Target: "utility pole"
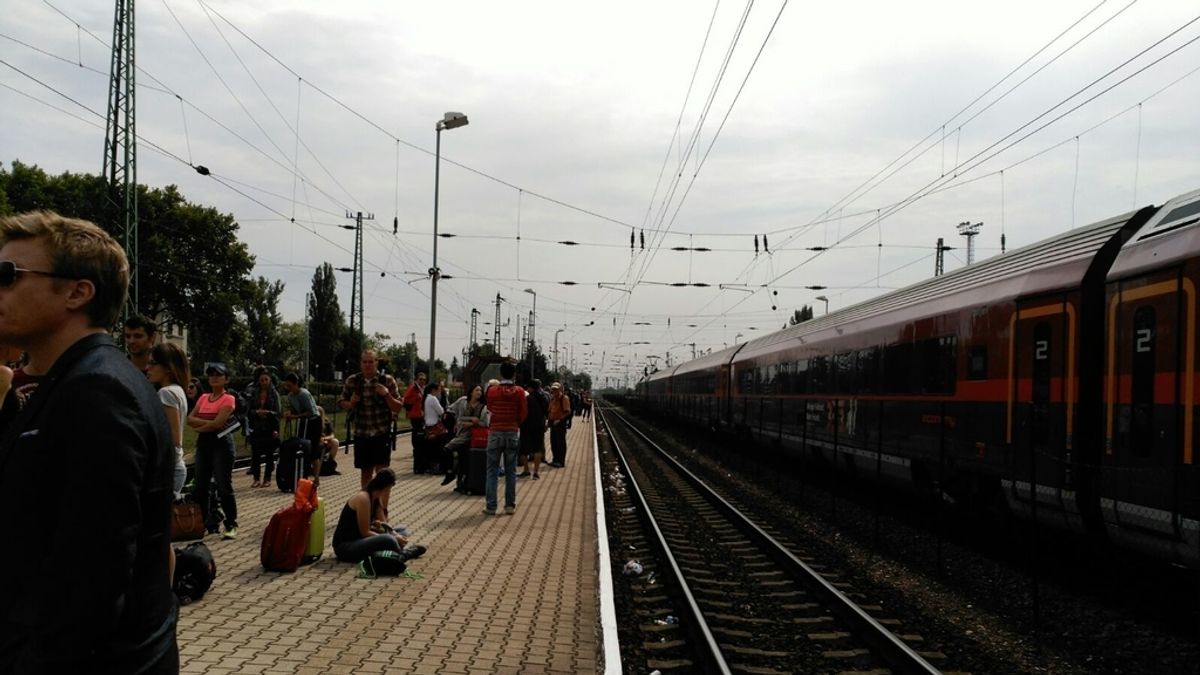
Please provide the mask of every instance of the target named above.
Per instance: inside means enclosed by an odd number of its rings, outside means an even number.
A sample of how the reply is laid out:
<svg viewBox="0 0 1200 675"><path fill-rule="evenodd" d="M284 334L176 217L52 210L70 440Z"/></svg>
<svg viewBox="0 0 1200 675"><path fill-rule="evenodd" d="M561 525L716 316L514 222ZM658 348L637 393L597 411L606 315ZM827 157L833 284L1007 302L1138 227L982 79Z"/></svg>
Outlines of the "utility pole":
<svg viewBox="0 0 1200 675"><path fill-rule="evenodd" d="M310 377L310 371L309 367L310 359L310 325L311 315L310 310L312 299L312 293L306 293L305 312L304 357L303 355L302 372L306 383Z"/></svg>
<svg viewBox="0 0 1200 675"><path fill-rule="evenodd" d="M416 370L417 344L415 332L411 334L411 340L409 352L410 354L410 381L415 382L416 380Z"/></svg>
<svg viewBox="0 0 1200 675"><path fill-rule="evenodd" d="M973 264L974 260L974 238L978 235L983 223L981 222L972 224L968 221L964 221L957 226L960 235L967 238L967 265Z"/></svg>
<svg viewBox="0 0 1200 675"><path fill-rule="evenodd" d="M944 245L944 238L938 237L936 245L936 251L934 276L941 276L944 272L944 251L948 249Z"/></svg>
<svg viewBox="0 0 1200 675"><path fill-rule="evenodd" d="M472 308L470 317L470 334L469 355L473 356L476 352L477 328L478 317L481 313L476 308ZM464 359L467 357L464 354Z"/></svg>
<svg viewBox="0 0 1200 675"><path fill-rule="evenodd" d="M116 0L115 4L105 145L102 174L107 181L109 206L119 233L118 238L127 256L129 267L129 293L123 313L125 318L138 312L139 292L138 221L136 149L135 60L135 25L134 0ZM196 168L204 176L209 172L203 167Z"/></svg>
<svg viewBox="0 0 1200 675"><path fill-rule="evenodd" d="M696 344L697 343L693 342L691 343L687 343L690 345L692 352L692 359L694 360L696 357Z"/></svg>
<svg viewBox="0 0 1200 675"><path fill-rule="evenodd" d="M358 346L360 350L365 346L365 336L363 322L363 297L365 293L363 278L363 220L374 220L374 214L365 215L360 211L356 213L346 212L346 218L354 219L356 223L353 227L356 233L355 242L354 265L352 276L352 290L350 320L350 327L351 337L358 335ZM342 226L346 229L350 229L350 226Z"/></svg>
<svg viewBox="0 0 1200 675"><path fill-rule="evenodd" d="M501 302L504 300L499 293L497 293L495 303L496 308L495 312L494 328L493 345L498 356L501 349L500 345L501 317Z"/></svg>

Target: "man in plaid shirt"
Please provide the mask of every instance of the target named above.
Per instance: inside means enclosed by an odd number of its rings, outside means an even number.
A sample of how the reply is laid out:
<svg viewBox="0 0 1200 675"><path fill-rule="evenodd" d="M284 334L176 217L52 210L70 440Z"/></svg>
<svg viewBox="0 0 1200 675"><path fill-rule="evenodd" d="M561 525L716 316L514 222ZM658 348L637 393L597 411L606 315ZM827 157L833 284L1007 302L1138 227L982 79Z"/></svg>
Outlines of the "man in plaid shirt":
<svg viewBox="0 0 1200 675"><path fill-rule="evenodd" d="M339 405L344 410L351 411L354 417L354 464L361 472L361 484L364 490L376 472L388 466L390 462L390 435L392 416L403 409L396 382L390 375L379 373L376 353L372 350L365 350L361 357L362 372L352 375L346 380Z"/></svg>

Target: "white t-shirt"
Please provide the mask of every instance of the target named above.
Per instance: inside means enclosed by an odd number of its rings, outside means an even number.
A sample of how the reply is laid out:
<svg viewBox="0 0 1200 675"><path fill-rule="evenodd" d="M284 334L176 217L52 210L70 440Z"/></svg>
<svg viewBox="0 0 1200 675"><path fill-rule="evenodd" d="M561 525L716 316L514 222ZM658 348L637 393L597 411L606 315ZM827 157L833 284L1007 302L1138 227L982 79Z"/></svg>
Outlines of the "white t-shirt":
<svg viewBox="0 0 1200 675"><path fill-rule="evenodd" d="M186 428L187 403L184 391L180 385L173 384L160 388L158 391L160 402L165 406L173 409L178 417L180 431ZM176 455L177 459L181 458L183 453L182 443L175 447ZM171 443L174 445L173 438Z"/></svg>
<svg viewBox="0 0 1200 675"><path fill-rule="evenodd" d="M438 398L432 395L428 395L425 400L424 407L424 420L427 427L437 424L441 419L445 411Z"/></svg>

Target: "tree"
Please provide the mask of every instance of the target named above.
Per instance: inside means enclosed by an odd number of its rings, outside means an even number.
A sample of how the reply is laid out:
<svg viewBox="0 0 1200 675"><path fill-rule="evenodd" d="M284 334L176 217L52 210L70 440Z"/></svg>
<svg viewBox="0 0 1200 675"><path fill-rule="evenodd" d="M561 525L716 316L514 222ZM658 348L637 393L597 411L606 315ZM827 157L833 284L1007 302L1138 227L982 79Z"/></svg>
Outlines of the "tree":
<svg viewBox="0 0 1200 675"><path fill-rule="evenodd" d="M242 357L247 364L262 364L281 365L283 358L283 346L281 329L283 322L278 309L279 299L284 289L284 284L280 281L271 281L263 277L259 276L248 285L246 297L242 305L248 336L245 352Z"/></svg>
<svg viewBox="0 0 1200 675"><path fill-rule="evenodd" d="M797 325L802 322L807 321L813 318L813 308L806 304L800 309L794 310L794 314L790 317L788 321L783 327L785 329L790 326Z"/></svg>
<svg viewBox="0 0 1200 675"><path fill-rule="evenodd" d="M309 336L311 367L312 372L319 381L330 381L334 379L335 359L342 350L344 336L347 331L344 315L340 309L336 293L336 280L332 266L328 263L324 263L315 270L312 282L312 291L309 301L310 331Z"/></svg>
<svg viewBox="0 0 1200 675"><path fill-rule="evenodd" d="M451 381L460 382L462 381L463 368L459 363L457 356L452 359L449 370Z"/></svg>
<svg viewBox="0 0 1200 675"><path fill-rule="evenodd" d="M279 363L283 366L284 372L297 372L302 378L307 379L303 364L304 358L305 324L301 321L295 322L281 322L278 333L280 354Z"/></svg>
<svg viewBox="0 0 1200 675"><path fill-rule="evenodd" d="M139 217L138 240L139 311L165 322L181 324L189 328L189 347L197 367L210 360L233 360L239 355L248 335L236 316L247 295L254 258L237 236L239 227L233 216L187 201L175 186L154 189L138 184ZM52 177L40 168L13 160L10 170L0 169L0 210L18 213L39 209L52 209L64 215L93 221L114 236L119 233L108 211L109 196L105 179L97 175L65 173Z"/></svg>

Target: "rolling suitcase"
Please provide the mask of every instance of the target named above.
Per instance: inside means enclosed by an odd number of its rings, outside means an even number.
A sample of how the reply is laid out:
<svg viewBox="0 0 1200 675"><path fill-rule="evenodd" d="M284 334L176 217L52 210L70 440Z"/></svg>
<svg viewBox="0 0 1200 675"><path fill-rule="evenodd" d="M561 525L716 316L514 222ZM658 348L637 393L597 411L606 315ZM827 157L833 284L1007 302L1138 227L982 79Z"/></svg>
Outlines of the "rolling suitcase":
<svg viewBox="0 0 1200 675"><path fill-rule="evenodd" d="M320 500L315 495L315 488L309 480L298 481L294 489L296 493L293 503L277 512L272 516L264 533L260 550L260 562L267 571L295 572L305 560L310 546L313 515L321 506ZM320 522L322 549L324 538L323 508Z"/></svg>
<svg viewBox="0 0 1200 675"><path fill-rule="evenodd" d="M317 505L310 516L309 535L308 543L303 558L303 564L309 564L315 562L321 558L325 544L325 502L320 497L316 497Z"/></svg>
<svg viewBox="0 0 1200 675"><path fill-rule="evenodd" d="M295 436L283 441L280 448L280 457L276 469L276 481L278 489L286 494L294 491L297 479L304 474L304 463L311 452L311 441L306 437L307 419L299 426L301 431Z"/></svg>
<svg viewBox="0 0 1200 675"><path fill-rule="evenodd" d="M486 450L489 432L487 427L473 427L469 446L464 452L466 463L465 471L460 471L457 490L468 495L482 495L485 491L487 456Z"/></svg>

